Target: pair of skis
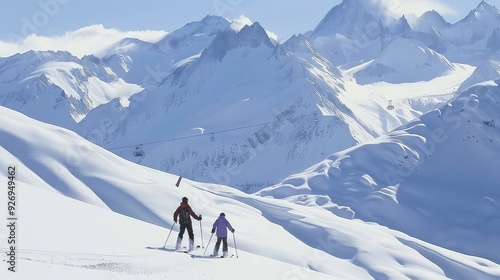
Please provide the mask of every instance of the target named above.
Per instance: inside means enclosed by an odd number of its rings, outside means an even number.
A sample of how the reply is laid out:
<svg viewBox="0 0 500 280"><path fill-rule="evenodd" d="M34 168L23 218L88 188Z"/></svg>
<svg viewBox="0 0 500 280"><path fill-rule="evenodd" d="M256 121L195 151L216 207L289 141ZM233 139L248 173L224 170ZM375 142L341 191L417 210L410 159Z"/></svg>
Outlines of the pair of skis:
<svg viewBox="0 0 500 280"><path fill-rule="evenodd" d="M199 249L200 248L201 248L198 244L194 249L190 251L191 250L182 250L170 249L166 249L173 252L186 253L190 254L191 253ZM183 247L184 249L187 247Z"/></svg>
<svg viewBox="0 0 500 280"><path fill-rule="evenodd" d="M214 259L218 259L229 258L233 258L234 256L235 255L222 256L224 255L218 256L211 255L209 256L199 255L191 254L191 257L194 258L202 258L209 259L207 258Z"/></svg>
<svg viewBox="0 0 500 280"><path fill-rule="evenodd" d="M194 253L199 248L199 246L195 249L190 251L188 250L177 250L173 249L170 251L174 252L183 253L189 254L192 258L233 258L234 256L235 255L230 255L226 256L222 255L218 256L210 255L211 256L199 255L195 253Z"/></svg>

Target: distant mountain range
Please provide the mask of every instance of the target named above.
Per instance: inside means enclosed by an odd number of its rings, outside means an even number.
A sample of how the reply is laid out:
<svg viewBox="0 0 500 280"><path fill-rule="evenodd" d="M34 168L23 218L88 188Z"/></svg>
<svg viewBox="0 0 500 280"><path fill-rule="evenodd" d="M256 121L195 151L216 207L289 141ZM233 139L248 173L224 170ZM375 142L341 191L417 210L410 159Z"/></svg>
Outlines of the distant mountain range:
<svg viewBox="0 0 500 280"><path fill-rule="evenodd" d="M11 108L37 119L71 129L76 123L80 121L92 110L100 105L105 104L113 100L117 99L125 105L129 103L128 98L134 94L144 90L140 85L128 83L114 73L110 67L97 57L90 55L79 59L67 52L40 52L30 51L23 54L19 54L6 58L0 58L0 102L3 106Z"/></svg>
<svg viewBox="0 0 500 280"><path fill-rule="evenodd" d="M132 38L124 39L106 48L101 58L90 56L79 59L66 52L29 52L0 59L0 104L42 121L66 127L125 158L157 169L182 175L200 181L224 183L250 192L279 182L291 174L301 171L334 153L381 136L444 104L469 86L500 78L498 51L500 38L500 11L483 1L461 21L450 25L434 10L420 16L408 15L396 18L382 8L363 0L345 0L330 11L314 30L294 36L282 44L270 39L264 28L257 22L238 31L227 19L210 15L170 33L154 44Z"/></svg>

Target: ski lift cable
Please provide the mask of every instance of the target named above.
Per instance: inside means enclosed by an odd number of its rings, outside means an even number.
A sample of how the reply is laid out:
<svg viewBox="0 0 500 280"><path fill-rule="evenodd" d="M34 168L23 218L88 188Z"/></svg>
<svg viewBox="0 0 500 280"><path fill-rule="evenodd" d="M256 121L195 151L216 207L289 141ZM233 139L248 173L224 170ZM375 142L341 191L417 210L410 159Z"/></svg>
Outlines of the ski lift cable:
<svg viewBox="0 0 500 280"><path fill-rule="evenodd" d="M141 143L141 145L145 146L146 145L150 145L179 140L182 140L191 138L207 136L209 134L201 134L199 135L193 135L168 139L149 142L145 143ZM273 122L266 122L268 123L263 123L252 125L247 126L228 129L219 131L213 132L209 135L214 135L220 133L228 132L238 130L249 128L253 127L266 125L271 123ZM128 145L119 147L110 148L107 150L114 150L127 148L139 146L136 144L132 145Z"/></svg>
<svg viewBox="0 0 500 280"><path fill-rule="evenodd" d="M204 137L210 135L214 136L212 135L223 133L239 130L245 129L253 127L264 126L273 123L277 121L268 121L270 122L266 122L257 124L232 128L218 131L211 132L206 134L193 135L167 139L149 142L137 144L121 146L119 147L115 147L107 149L108 150L115 150L128 148L132 147L136 147L140 145L144 146L147 145L152 145L161 143L187 139L198 137ZM295 117L296 118L301 118L309 116L316 114L314 113L312 114L303 115Z"/></svg>

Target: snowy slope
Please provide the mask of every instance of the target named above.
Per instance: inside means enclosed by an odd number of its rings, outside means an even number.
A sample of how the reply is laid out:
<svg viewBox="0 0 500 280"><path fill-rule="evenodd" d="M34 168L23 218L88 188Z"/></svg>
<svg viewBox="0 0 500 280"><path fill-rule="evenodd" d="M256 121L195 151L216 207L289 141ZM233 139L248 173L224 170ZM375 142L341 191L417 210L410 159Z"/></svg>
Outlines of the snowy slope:
<svg viewBox="0 0 500 280"><path fill-rule="evenodd" d="M464 253L484 257L496 262L500 261L498 251L492 244L500 243L499 204L500 200L498 162L500 147L500 133L495 123L499 119L500 89L498 82L474 87L463 93L454 101L422 116L417 120L382 137L333 155L303 172L289 177L280 184L264 190L260 194L311 206L320 206L345 217L372 221L404 232L432 243Z"/></svg>
<svg viewBox="0 0 500 280"><path fill-rule="evenodd" d="M476 68L468 65L460 64L454 64L454 71L448 71L442 75L428 81L424 81L409 83L399 83L395 84L386 82L378 82L362 85L360 85L356 79L345 83L345 92L341 92L338 99L347 106L353 113L358 123L370 131L377 135L383 135L409 122L425 113L441 106L457 95L457 90L465 80L470 77ZM345 71L345 74L354 74L366 65L362 65ZM394 106L394 110L387 110L390 103Z"/></svg>
<svg viewBox="0 0 500 280"><path fill-rule="evenodd" d="M500 277L500 266L488 260L450 251L376 224L342 218L321 208L303 206L285 201L245 194L228 187L183 180L179 188L174 187L177 177L128 162L86 141L70 131L38 122L0 106L0 164L5 167L15 164L18 171L16 177L18 196L18 273L10 274L3 265L0 274L9 279L40 279L40 275L54 279L186 279L235 279L282 279L296 278L317 279L495 279ZM236 229L237 251L230 239L230 252L239 257L222 260L204 259L200 250L194 252L201 257L193 259L189 255L170 252L161 249L172 223L171 214L182 196L188 196L195 211L203 216L203 243L211 250L213 242L208 246L210 224L222 210ZM179 229L175 226L166 247L173 246L173 238ZM200 243L200 229L195 222L196 243ZM0 245L2 251L6 251L6 239L2 238ZM0 236L6 237L6 227L0 227ZM0 175L6 182L6 168L2 168ZM6 124L15 126L17 130L8 129ZM1 192L2 201L7 193ZM67 196L88 202L83 203Z"/></svg>
<svg viewBox="0 0 500 280"><path fill-rule="evenodd" d="M486 82L492 80L500 79L500 49L492 55L487 57L483 63L478 66L478 67L474 72L468 79L464 81L460 87L463 90L469 87L479 83Z"/></svg>
<svg viewBox="0 0 500 280"><path fill-rule="evenodd" d="M19 221L18 235L20 246L17 252L18 260L17 270L14 274L6 269L4 240L0 245L3 260L0 272L2 279L107 279L233 279L254 279L258 277L262 279L278 279L287 275L293 275L297 270L302 275L314 279L331 279L332 276L273 259L240 251L241 259L234 257L226 260L219 260L199 258L194 260L187 254L168 252L162 248L168 233L167 229L149 224L90 205L23 183L19 189L19 200L27 206L19 208L18 216L23 219ZM236 252L231 248L232 255ZM260 267L257 272L254 267Z"/></svg>
<svg viewBox="0 0 500 280"><path fill-rule="evenodd" d="M138 85L126 83L120 78L106 65L99 59L93 56L87 56L79 59L66 52L37 52L32 51L0 59L0 104L19 111L41 120L67 127L71 127L93 109L98 106L119 97L124 106L128 106L128 97L142 90Z"/></svg>
<svg viewBox="0 0 500 280"><path fill-rule="evenodd" d="M354 76L360 84L363 84L383 81L390 83L408 83L422 81L428 81L455 70L455 66L451 63L442 55L428 48L426 45L419 41L399 38L393 41L386 47L382 51L379 57L363 65L361 70L357 71Z"/></svg>

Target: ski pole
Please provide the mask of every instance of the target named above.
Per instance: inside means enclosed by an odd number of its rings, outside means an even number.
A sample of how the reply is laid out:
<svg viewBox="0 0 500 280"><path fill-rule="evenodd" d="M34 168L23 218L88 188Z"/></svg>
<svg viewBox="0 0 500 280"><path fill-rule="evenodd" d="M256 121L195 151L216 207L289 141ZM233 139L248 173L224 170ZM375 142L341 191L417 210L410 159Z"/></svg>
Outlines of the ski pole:
<svg viewBox="0 0 500 280"><path fill-rule="evenodd" d="M203 239L202 225L201 222L202 215L200 213L200 221L199 219L200 223L200 227L201 235L202 244L202 248L204 248Z"/></svg>
<svg viewBox="0 0 500 280"><path fill-rule="evenodd" d="M236 256L238 259L238 253L237 249L235 235L233 230L233 235L234 243L236 252Z"/></svg>
<svg viewBox="0 0 500 280"><path fill-rule="evenodd" d="M213 232L210 238L206 248L205 249L204 253L202 254L205 255L206 254L206 250L208 249L210 242L213 236Z"/></svg>
<svg viewBox="0 0 500 280"><path fill-rule="evenodd" d="M170 235L175 224L176 223L173 223L169 233L166 240L164 245L163 248L165 248L165 247Z"/></svg>

